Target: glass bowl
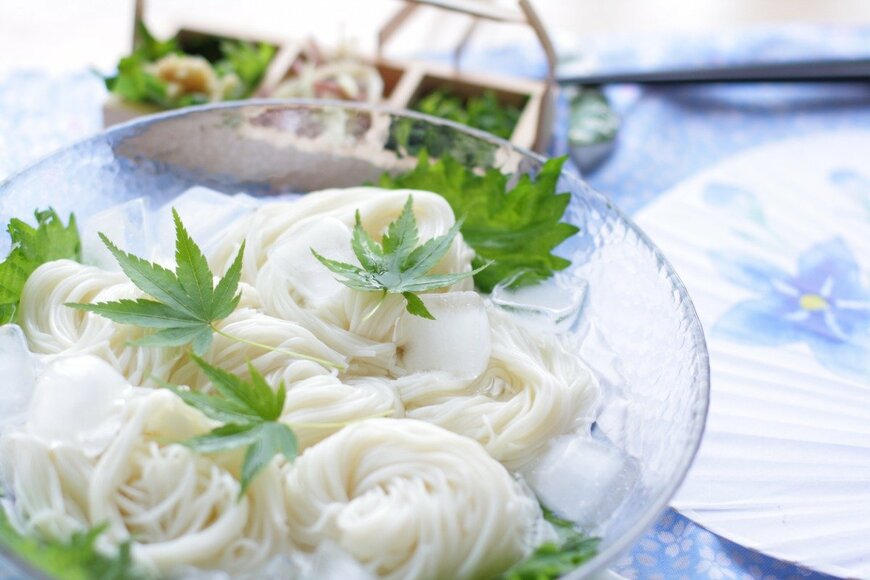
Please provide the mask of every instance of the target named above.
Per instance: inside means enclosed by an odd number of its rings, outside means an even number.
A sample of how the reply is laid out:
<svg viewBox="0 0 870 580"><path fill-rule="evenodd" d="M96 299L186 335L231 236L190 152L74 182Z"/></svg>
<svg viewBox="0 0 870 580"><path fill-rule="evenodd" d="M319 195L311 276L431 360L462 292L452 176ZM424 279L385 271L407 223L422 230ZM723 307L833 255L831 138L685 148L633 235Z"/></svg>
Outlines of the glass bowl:
<svg viewBox="0 0 870 580"><path fill-rule="evenodd" d="M375 182L381 173L414 167L417 153L424 146L432 156L449 155L472 167L494 167L505 173L536 173L545 159L487 134L424 115L345 103L301 100L228 103L165 113L124 124L55 154L0 185L0 220L29 215L36 209L52 206L63 215L74 211L81 222L90 215L124 201L145 196L159 205L197 184L231 194L241 191L264 196ZM701 439L708 404L709 382L708 358L702 329L684 286L660 252L607 198L593 191L579 177L563 171L558 188L573 195L567 218L582 230L558 249L574 263L562 279L586 281L583 309L570 332L583 333L582 354L605 389L593 432L613 447L631 464L629 481L596 481L598 514L594 532L602 538L598 555L569 576L586 578L603 569L636 541L637 537L660 515L685 475ZM573 473L583 473L583 466L575 466ZM579 478L570 485L587 485Z"/></svg>

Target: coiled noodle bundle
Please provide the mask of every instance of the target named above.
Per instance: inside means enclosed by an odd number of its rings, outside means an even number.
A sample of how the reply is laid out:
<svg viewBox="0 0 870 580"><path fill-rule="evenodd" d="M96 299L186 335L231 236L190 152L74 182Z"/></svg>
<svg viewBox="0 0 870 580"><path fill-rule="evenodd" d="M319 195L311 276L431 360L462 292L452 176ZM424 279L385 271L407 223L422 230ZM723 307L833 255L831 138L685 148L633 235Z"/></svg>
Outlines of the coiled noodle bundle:
<svg viewBox="0 0 870 580"><path fill-rule="evenodd" d="M490 307L489 314L492 331L492 350L487 369L474 380L457 379L438 373L420 373L397 379L396 385L409 417L427 421L480 442L492 456L511 468L518 468L532 459L553 437L571 430L591 412L598 395L597 385L568 339L558 335L532 332L513 321L508 314Z"/></svg>
<svg viewBox="0 0 870 580"><path fill-rule="evenodd" d="M384 578L488 578L502 571L528 553L527 538L536 514L536 503L522 493L516 481L475 442L426 423L409 420L374 419L353 424L308 450L287 473L286 492L291 536L304 549L311 550L324 540L334 541L374 573Z"/></svg>
<svg viewBox="0 0 870 580"><path fill-rule="evenodd" d="M59 260L44 264L31 274L22 292L19 316L21 327L33 352L47 354L93 354L108 362L132 383L138 385L146 384L153 377L166 378L181 354L180 349L131 346L130 341L142 338L147 331L139 327L117 324L99 315L68 308L67 303L91 303L141 297L142 293L121 273L109 272L67 260Z"/></svg>
<svg viewBox="0 0 870 580"><path fill-rule="evenodd" d="M6 494L14 499L13 509L17 518L24 523L25 530L41 537L64 541L73 533L88 528L87 505L87 490L94 466L94 461L79 450L71 446L52 447L32 435L19 432L5 436L0 447L3 457L3 479L7 490Z"/></svg>
<svg viewBox="0 0 870 580"><path fill-rule="evenodd" d="M320 441L350 423L363 419L388 416L392 418L404 417L404 409L400 400L392 388L381 381L359 379L346 384L329 375L320 375L296 383L287 393L284 413L281 420L293 428L299 441L300 448L304 449Z"/></svg>
<svg viewBox="0 0 870 580"><path fill-rule="evenodd" d="M168 438L169 433L159 427L166 424L177 435L185 431L191 433L204 432L202 418L168 391L155 391L131 402L129 420L95 466L89 489L89 520L92 526L102 522L109 524L105 535L116 541L135 538L134 551L136 557L163 572L182 565L214 566L214 560L243 535L249 512L249 498L239 498L240 484L231 473L217 464L213 459L176 444L161 445L157 440Z"/></svg>
<svg viewBox="0 0 870 580"><path fill-rule="evenodd" d="M211 348L203 358L229 372L247 377L249 361L271 383L276 385L281 380L289 382L328 372L324 367L317 363L288 354L295 353L324 360L339 365L343 364L344 357L318 340L310 331L297 323L269 316L252 309L241 308L217 324L217 328L235 338L219 334L215 334ZM207 383L207 379L197 365L191 360L185 360L172 372L170 380L174 383L202 389Z"/></svg>

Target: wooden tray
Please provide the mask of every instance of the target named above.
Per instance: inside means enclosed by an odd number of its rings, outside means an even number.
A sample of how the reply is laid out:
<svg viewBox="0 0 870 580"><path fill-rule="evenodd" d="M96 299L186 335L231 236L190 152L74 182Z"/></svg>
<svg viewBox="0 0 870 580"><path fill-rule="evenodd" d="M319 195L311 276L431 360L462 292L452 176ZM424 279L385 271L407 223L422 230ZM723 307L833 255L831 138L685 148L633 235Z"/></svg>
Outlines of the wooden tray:
<svg viewBox="0 0 870 580"><path fill-rule="evenodd" d="M511 143L541 152L549 145L554 114L555 51L549 36L528 0L518 0L519 11L507 10L475 0L409 0L382 26L378 34L377 53L373 56L353 54L353 59L376 67L384 82L384 94L380 102L396 109L411 109L419 99L436 88L445 87L462 97L478 96L492 90L503 103L522 106L522 112L510 138ZM547 58L548 74L544 80L517 79L509 76L474 73L460 70L461 57L480 20L526 25L533 29ZM414 60L386 59L383 54L388 43L416 11L421 4L468 15L469 22L453 54L453 66ZM185 38L200 34L253 42L266 42L279 47L254 95L260 97L269 97L281 82L290 77L294 63L303 54L304 42L285 38L266 38L229 29L205 28L180 23L176 28L176 34L183 44ZM113 94L103 106L103 125L107 126L159 111L159 107L123 102ZM145 0L136 0L136 18L141 19ZM328 58L337 50L323 49Z"/></svg>
<svg viewBox="0 0 870 580"><path fill-rule="evenodd" d="M182 46L200 36L256 43L266 43L276 47L276 52L258 86L254 91L254 96L265 94L281 80L285 70L295 54L295 43L286 38L250 33L225 27L205 27L178 23L174 28L174 32L170 37L177 39ZM128 102L111 93L102 107L103 125L107 127L131 120L140 116L157 113L163 110L156 105ZM133 49L137 45L138 19L134 25ZM137 16L141 16L140 0L137 4Z"/></svg>

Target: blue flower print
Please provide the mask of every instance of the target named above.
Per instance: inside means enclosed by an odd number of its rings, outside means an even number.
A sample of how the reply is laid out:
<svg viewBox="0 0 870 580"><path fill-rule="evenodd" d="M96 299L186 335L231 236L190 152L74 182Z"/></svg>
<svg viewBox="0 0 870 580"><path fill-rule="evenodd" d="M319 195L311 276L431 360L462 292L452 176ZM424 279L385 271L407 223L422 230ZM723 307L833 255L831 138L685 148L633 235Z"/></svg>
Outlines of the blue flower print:
<svg viewBox="0 0 870 580"><path fill-rule="evenodd" d="M758 296L735 305L714 324L713 333L738 342L767 346L778 346L798 342L806 342L821 365L836 373L861 380L870 379L870 291L862 285L858 265L843 239L836 238L812 246L799 257L796 276L751 256L722 252L710 252L711 257L723 277L734 284L752 291Z"/></svg>

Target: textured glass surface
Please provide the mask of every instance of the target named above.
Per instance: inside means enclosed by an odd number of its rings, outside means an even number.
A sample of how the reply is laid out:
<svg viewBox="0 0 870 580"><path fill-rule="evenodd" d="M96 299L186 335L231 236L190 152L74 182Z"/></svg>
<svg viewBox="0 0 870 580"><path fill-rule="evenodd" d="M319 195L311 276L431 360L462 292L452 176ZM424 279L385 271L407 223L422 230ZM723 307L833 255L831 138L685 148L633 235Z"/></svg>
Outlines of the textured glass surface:
<svg viewBox="0 0 870 580"><path fill-rule="evenodd" d="M423 146L479 167L492 166L509 173L535 173L543 159L481 133L419 115L398 115L374 108L306 102L260 102L222 105L170 113L127 124L62 151L0 185L0 221L51 205L62 213L74 211L80 219L118 203L140 197L152 198L155 207L197 183L231 194L240 191L262 196L355 185L376 180L382 172L411 168L417 163L412 153ZM595 431L637 460L639 481L599 527L603 538L599 555L570 577L582 578L606 566L657 518L682 480L700 441L708 402L709 370L703 334L690 300L677 276L650 241L602 196L571 174L563 174L559 190L571 192L570 220L582 228L581 233L565 243L558 251L574 261L570 273L588 282L585 307L573 331L584 334L582 353L607 390Z"/></svg>

